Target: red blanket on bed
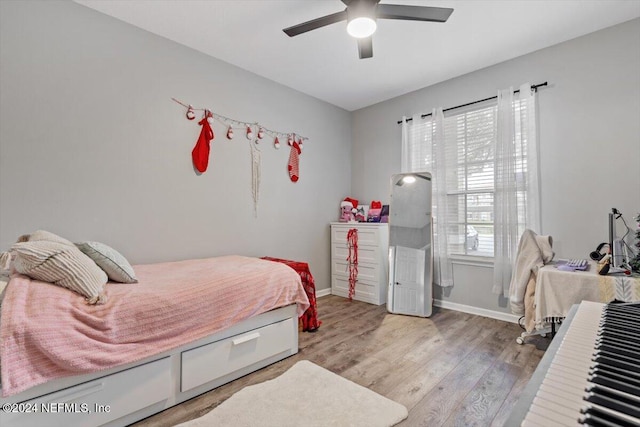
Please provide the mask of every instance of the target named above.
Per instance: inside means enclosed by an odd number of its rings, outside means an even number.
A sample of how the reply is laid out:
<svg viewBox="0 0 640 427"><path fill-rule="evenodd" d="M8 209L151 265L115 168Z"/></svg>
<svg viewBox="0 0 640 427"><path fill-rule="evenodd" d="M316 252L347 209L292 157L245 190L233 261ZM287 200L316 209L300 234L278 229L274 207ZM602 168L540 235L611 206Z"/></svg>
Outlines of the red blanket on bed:
<svg viewBox="0 0 640 427"><path fill-rule="evenodd" d="M33 280L21 275L13 276L7 286L0 321L0 355L2 395L6 397L55 378L97 371L136 361L191 342L224 329L243 320L278 307L296 303L300 317L310 305L297 272L284 265L250 257L227 256L216 258L134 266L139 284L107 283L108 302L103 305L87 305L83 297L70 291L48 283Z"/></svg>
<svg viewBox="0 0 640 427"><path fill-rule="evenodd" d="M320 326L322 322L318 319L315 289L315 283L313 277L310 272L308 263L270 257L261 257L263 259L282 263L294 269L299 274L310 304L309 308L305 312L300 318L300 322L302 323L302 331L315 332Z"/></svg>

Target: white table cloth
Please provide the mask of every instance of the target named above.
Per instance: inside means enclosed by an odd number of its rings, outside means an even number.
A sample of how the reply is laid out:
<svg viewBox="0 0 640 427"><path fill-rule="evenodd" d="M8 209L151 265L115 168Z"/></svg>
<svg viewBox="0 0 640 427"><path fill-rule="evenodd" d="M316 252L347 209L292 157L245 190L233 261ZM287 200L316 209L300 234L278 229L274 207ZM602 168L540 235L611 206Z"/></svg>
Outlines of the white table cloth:
<svg viewBox="0 0 640 427"><path fill-rule="evenodd" d="M544 327L544 323L563 319L568 313L573 304L577 304L584 300L598 302L607 303L617 299L621 301L632 302L640 301L640 275L628 276L619 274L602 276L597 274L597 263L591 260L587 271L562 271L557 268L557 263L548 264L539 270L536 282L535 303L535 316L536 328Z"/></svg>

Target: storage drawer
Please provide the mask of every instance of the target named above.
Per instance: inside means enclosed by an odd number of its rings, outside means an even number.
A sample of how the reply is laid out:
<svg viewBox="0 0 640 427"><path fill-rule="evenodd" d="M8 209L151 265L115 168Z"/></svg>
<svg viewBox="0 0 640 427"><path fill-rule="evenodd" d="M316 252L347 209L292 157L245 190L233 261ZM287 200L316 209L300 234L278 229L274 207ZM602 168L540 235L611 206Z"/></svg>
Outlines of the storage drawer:
<svg viewBox="0 0 640 427"><path fill-rule="evenodd" d="M376 264L360 263L358 265L358 273L357 277L358 281L370 281L374 283L378 283L380 276L380 266ZM346 278L348 281L349 273L348 262L333 258L331 261L331 267L333 274L339 277Z"/></svg>
<svg viewBox="0 0 640 427"><path fill-rule="evenodd" d="M358 230L358 247L367 245L374 246L379 246L379 232L380 234L379 226L371 225L373 226L362 226L358 227L357 225L351 226L346 225L344 226L331 226L332 233L331 238L332 243L344 244L346 248L347 240L347 235L349 230L355 228Z"/></svg>
<svg viewBox="0 0 640 427"><path fill-rule="evenodd" d="M16 413L6 412L2 414L2 426L39 427L50 425L63 426L90 426L101 425L117 419L137 410L147 407L168 398L171 393L171 374L170 357L162 359L49 394L19 404L18 408L32 411L28 413ZM123 395L123 383L127 385L127 393Z"/></svg>
<svg viewBox="0 0 640 427"><path fill-rule="evenodd" d="M291 331L294 326L294 318L279 322L222 340L211 343L191 350L186 351L181 354L181 391L184 392L216 379L240 369L288 350L291 348Z"/></svg>
<svg viewBox="0 0 640 427"><path fill-rule="evenodd" d="M359 263L370 263L374 264L379 262L380 258L380 248L378 247L364 246L358 245L358 259ZM345 244L341 244L337 243L332 244L332 258L334 258L346 262L348 255L349 251L345 241Z"/></svg>
<svg viewBox="0 0 640 427"><path fill-rule="evenodd" d="M369 283L365 281L357 281L356 283L354 299L360 301L368 302L376 304L385 303L379 301L378 288L376 284ZM349 287L349 283L348 278L344 278L335 276L332 279L332 293L339 296L348 297Z"/></svg>

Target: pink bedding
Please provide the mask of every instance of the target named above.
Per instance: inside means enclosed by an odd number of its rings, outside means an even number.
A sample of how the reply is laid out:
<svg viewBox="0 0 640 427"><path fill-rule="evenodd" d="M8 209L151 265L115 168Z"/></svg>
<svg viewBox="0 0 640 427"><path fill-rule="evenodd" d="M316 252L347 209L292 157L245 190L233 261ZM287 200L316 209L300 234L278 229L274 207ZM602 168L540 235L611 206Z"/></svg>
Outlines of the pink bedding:
<svg viewBox="0 0 640 427"><path fill-rule="evenodd" d="M133 284L107 283L108 302L103 305L88 305L81 296L51 284L33 280L21 275L13 276L7 287L0 320L0 356L2 395L7 397L52 379L97 371L136 361L188 343L224 329L243 320L278 307L296 303L299 317L310 306L299 276L293 269L279 263L241 256L227 256L215 258L133 266L140 283Z"/></svg>

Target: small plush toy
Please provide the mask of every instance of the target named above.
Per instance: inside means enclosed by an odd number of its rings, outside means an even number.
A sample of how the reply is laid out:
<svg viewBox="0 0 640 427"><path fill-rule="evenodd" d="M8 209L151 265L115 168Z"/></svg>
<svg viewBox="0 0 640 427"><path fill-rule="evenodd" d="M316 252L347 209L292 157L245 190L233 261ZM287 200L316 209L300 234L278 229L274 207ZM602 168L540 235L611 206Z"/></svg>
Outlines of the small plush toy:
<svg viewBox="0 0 640 427"><path fill-rule="evenodd" d="M365 208L360 206L356 208L355 219L358 222L366 222L367 218L364 209Z"/></svg>
<svg viewBox="0 0 640 427"><path fill-rule="evenodd" d="M351 222L355 221L355 216L353 211L355 210L351 202L347 201L342 201L340 205L341 210L341 214L339 220L341 222Z"/></svg>

